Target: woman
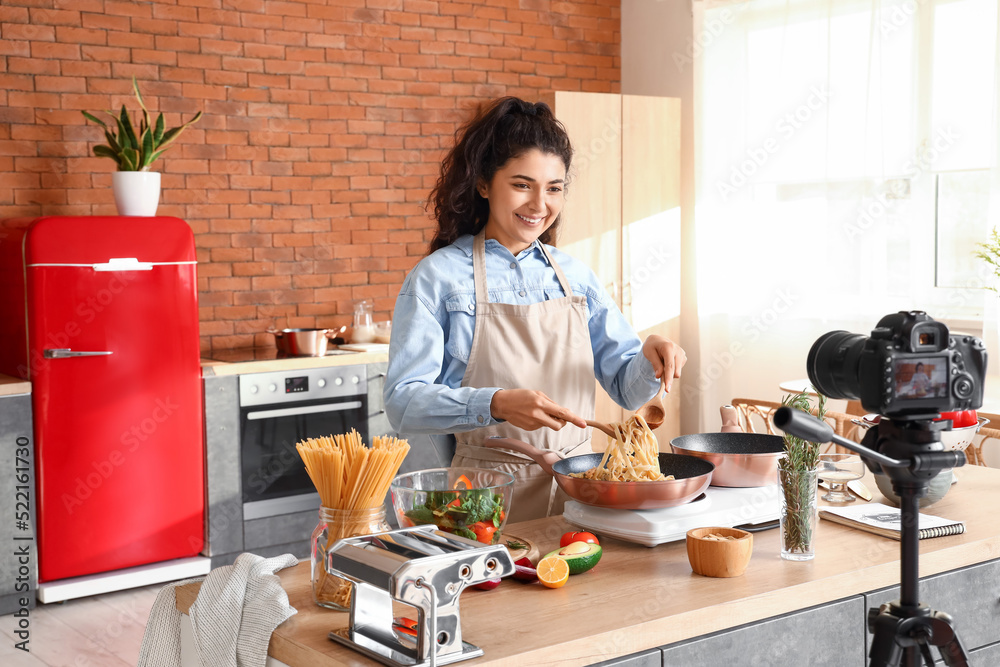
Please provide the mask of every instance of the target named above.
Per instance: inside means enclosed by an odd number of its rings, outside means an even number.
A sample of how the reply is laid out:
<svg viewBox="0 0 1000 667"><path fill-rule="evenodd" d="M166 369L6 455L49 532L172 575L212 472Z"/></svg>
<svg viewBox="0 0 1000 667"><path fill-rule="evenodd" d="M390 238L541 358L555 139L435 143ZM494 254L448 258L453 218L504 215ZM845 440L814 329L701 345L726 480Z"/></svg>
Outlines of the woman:
<svg viewBox="0 0 1000 667"><path fill-rule="evenodd" d="M518 521L561 513L565 498L542 468L520 455L481 446L486 437L512 437L568 455L590 454L590 431L584 421L594 416L594 376L617 403L634 410L653 397L664 374L668 391L687 359L681 347L655 334L641 342L588 267L550 246L556 237L572 155L570 139L547 105L508 97L494 101L460 130L458 141L442 162L441 174L430 198L439 227L429 254L407 275L396 302L384 398L390 424L402 434L455 433L457 445L452 465L492 468L513 473L516 483L510 520Z"/></svg>

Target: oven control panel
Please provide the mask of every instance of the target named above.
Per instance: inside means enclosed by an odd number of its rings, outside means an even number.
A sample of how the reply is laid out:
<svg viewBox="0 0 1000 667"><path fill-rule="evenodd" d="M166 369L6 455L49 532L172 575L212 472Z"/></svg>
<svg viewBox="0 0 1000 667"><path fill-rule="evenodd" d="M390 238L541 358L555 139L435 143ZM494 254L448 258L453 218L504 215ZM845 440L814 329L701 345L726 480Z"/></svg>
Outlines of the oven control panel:
<svg viewBox="0 0 1000 667"><path fill-rule="evenodd" d="M322 399L367 395L366 365L348 365L331 367L244 374L239 376L240 407L281 404Z"/></svg>

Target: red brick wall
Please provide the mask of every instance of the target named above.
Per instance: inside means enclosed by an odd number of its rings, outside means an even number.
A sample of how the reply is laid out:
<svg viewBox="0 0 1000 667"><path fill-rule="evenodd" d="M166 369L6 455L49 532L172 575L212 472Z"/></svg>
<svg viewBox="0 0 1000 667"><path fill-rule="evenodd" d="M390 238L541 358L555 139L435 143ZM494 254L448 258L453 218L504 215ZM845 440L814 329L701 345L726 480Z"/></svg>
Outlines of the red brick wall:
<svg viewBox="0 0 1000 667"><path fill-rule="evenodd" d="M0 7L0 216L116 214L109 182L114 163L87 155L102 137L98 128L85 124L79 110L136 109L130 79L136 75L151 112L165 111L168 128L200 109L206 114L152 168L163 173L160 214L182 217L194 228L199 255L202 348L211 349L273 344L263 330L270 324L304 327L349 325L354 302L365 297L375 302L376 319L388 319L404 275L425 253L433 223L422 209L444 150L450 145L457 126L477 102L509 93L531 99L548 90L618 92L620 77L620 0L476 0L468 3L431 0L2 0Z"/></svg>

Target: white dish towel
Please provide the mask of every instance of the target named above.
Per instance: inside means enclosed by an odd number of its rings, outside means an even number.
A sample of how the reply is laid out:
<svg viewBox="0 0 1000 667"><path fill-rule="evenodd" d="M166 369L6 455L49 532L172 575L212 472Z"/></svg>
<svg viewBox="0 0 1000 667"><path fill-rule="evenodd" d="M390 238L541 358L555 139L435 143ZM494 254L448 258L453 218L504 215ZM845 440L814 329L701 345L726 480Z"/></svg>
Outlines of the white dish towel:
<svg viewBox="0 0 1000 667"><path fill-rule="evenodd" d="M297 612L289 604L287 595L274 572L297 564L299 559L289 554L266 559L253 554L245 553L238 556L234 564L217 568L204 578L199 594L189 610L196 646L202 665L213 667L263 667L266 661L268 644L274 629ZM152 608L144 634L137 667L181 667L181 614L177 611L174 590L177 586L203 580L199 578L169 584L160 590Z"/></svg>

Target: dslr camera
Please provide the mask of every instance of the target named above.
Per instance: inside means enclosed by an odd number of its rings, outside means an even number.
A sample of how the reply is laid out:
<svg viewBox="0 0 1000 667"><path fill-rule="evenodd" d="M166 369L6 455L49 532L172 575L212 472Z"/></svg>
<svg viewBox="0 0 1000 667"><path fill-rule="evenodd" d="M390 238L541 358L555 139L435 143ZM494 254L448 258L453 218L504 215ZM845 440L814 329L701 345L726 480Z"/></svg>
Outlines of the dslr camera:
<svg viewBox="0 0 1000 667"><path fill-rule="evenodd" d="M982 405L987 358L985 347L981 339L965 334L951 335L945 324L934 320L923 311L902 311L882 317L869 337L844 331L829 332L818 339L809 351L807 362L809 380L817 391L831 398L860 400L864 409L892 418L907 419L936 418L940 412L976 409Z"/></svg>

